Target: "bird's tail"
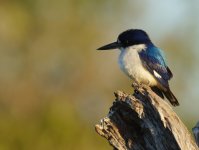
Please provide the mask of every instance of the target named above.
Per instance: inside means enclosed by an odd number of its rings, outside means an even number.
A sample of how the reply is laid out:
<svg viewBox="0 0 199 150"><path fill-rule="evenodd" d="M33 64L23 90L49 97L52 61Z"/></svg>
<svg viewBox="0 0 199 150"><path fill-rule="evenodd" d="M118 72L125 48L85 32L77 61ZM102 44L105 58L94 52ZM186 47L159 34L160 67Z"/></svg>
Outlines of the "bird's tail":
<svg viewBox="0 0 199 150"><path fill-rule="evenodd" d="M153 86L152 88L151 86L152 91L156 93L157 95L163 99L164 99L164 94L163 96L162 90L160 90L157 86Z"/></svg>
<svg viewBox="0 0 199 150"><path fill-rule="evenodd" d="M163 92L165 96L170 102L173 106L179 106L179 103L177 99L171 91L170 89L167 89L167 91L163 91Z"/></svg>
<svg viewBox="0 0 199 150"><path fill-rule="evenodd" d="M166 90L162 90L156 86L150 88L154 91L152 92L154 92L158 95L163 99L164 99L164 94L165 96L170 102L173 106L178 106L179 104L178 100L177 99L174 95L169 88L165 91Z"/></svg>

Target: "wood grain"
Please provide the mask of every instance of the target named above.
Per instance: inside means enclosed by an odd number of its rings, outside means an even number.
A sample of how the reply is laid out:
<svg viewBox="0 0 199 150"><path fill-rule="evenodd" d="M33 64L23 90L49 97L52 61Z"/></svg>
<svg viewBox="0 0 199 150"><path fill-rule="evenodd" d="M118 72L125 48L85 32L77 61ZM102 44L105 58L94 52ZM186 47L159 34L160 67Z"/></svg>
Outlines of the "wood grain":
<svg viewBox="0 0 199 150"><path fill-rule="evenodd" d="M135 83L133 85L135 92L133 95L124 93L125 92L119 91L115 92L115 96L116 98L107 116L101 120L101 123L95 126L96 132L103 137L105 137L114 148L120 150L198 150L198 146L192 138L188 130L169 104L158 96L148 87L144 85L139 85Z"/></svg>

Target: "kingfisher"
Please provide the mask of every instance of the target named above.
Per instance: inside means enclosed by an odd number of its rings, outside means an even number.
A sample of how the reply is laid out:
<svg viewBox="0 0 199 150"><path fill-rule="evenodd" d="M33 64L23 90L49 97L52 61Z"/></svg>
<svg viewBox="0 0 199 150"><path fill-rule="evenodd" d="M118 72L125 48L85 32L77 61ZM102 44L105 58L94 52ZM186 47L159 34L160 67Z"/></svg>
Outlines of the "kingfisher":
<svg viewBox="0 0 199 150"><path fill-rule="evenodd" d="M169 85L169 81L173 76L173 75L166 63L164 54L162 50L154 45L145 31L140 29L130 29L123 32L118 36L117 41L106 45L99 48L96 50L105 50L118 49L120 50L120 54L118 60L119 65L121 70L136 83L148 85L154 92L162 98L166 97L170 102L173 106L178 106L179 102L170 89Z"/></svg>

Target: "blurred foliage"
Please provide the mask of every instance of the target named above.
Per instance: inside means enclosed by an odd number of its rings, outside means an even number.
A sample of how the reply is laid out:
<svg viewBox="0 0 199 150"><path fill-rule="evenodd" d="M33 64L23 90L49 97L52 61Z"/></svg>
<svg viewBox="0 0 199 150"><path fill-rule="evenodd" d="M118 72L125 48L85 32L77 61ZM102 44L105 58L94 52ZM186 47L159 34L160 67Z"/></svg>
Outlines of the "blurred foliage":
<svg viewBox="0 0 199 150"><path fill-rule="evenodd" d="M131 82L118 68L116 61L118 51L103 52L95 51L95 49L104 44L114 41L120 32L129 28L142 28L147 30L151 36L152 40L164 49L168 50L166 52L169 64L175 75L171 84L175 92L181 103L181 107L176 109L181 118L188 124L190 129L197 119L199 112L197 106L192 106L193 102L198 104L197 87L197 82L198 73L196 68L198 60L198 55L195 44L198 36L198 24L199 20L193 18L198 11L196 2L163 2L151 2L147 1L143 2L137 1L117 1L113 0L107 1L103 0L99 1L83 0L34 0L11 0L7 1L3 0L0 3L0 85L0 150L26 150L41 149L52 150L56 149L60 150L65 149L73 150L78 149L86 150L93 149L111 149L107 142L96 134L94 130L94 125L106 114L113 99L113 90L122 89L130 93L132 93ZM192 93L192 97L186 96L186 92ZM163 9L160 14L156 12ZM195 76L190 78L190 73ZM164 24L159 25L160 21Z"/></svg>

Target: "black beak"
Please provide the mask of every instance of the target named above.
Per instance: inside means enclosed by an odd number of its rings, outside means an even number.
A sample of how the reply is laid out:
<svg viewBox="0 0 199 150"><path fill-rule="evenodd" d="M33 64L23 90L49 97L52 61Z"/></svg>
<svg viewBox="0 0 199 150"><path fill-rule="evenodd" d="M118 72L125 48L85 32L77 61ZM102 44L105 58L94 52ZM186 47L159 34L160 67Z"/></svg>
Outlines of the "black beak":
<svg viewBox="0 0 199 150"><path fill-rule="evenodd" d="M116 42L109 44L101 47L96 50L107 50L119 48L121 47L121 44L117 43L119 42Z"/></svg>

